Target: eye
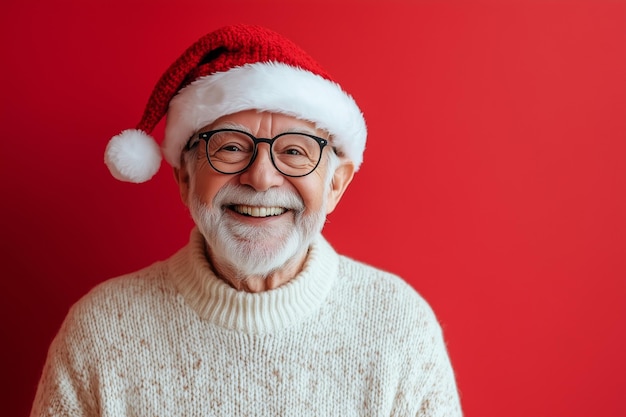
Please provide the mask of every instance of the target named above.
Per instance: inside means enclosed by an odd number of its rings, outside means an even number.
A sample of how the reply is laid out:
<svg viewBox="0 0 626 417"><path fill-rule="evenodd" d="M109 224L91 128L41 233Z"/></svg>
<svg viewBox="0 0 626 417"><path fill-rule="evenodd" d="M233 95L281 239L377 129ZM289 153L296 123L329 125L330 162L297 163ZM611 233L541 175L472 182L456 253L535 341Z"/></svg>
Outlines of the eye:
<svg viewBox="0 0 626 417"><path fill-rule="evenodd" d="M240 132L234 131L222 131L214 134L210 137L209 146L211 153L224 152L232 153L241 152L251 152L254 146L252 140L246 135Z"/></svg>
<svg viewBox="0 0 626 417"><path fill-rule="evenodd" d="M320 148L318 143L311 137L301 134L297 134L287 134L278 137L274 143L274 154L286 157L305 157L315 159L319 153Z"/></svg>
<svg viewBox="0 0 626 417"><path fill-rule="evenodd" d="M292 148L283 149L282 152L283 154L295 156L304 154L303 153L302 150L295 147L290 147Z"/></svg>
<svg viewBox="0 0 626 417"><path fill-rule="evenodd" d="M218 151L226 151L235 152L242 151L242 149L240 145L236 144L229 144L221 147Z"/></svg>
<svg viewBox="0 0 626 417"><path fill-rule="evenodd" d="M220 131L215 131L211 136L208 142L207 151L207 155L211 164L220 171L225 172L234 172L244 167L249 162L252 157L254 149L254 142L248 135L243 132L232 130L224 130Z"/></svg>

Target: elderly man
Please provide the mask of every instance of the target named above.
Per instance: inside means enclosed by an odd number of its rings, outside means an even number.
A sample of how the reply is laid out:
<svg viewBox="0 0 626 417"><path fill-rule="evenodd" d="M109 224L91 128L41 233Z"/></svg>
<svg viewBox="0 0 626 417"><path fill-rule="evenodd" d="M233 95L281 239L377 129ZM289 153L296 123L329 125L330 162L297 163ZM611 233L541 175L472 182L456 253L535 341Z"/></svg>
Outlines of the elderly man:
<svg viewBox="0 0 626 417"><path fill-rule="evenodd" d="M137 129L126 130L110 141L104 158L112 174L121 181L146 182L159 169L161 153L173 167L180 194L196 225L187 245L170 258L134 273L104 282L73 306L51 346L30 416L317 416L461 416L461 412L455 380L438 321L426 302L400 278L337 254L321 234L327 213L333 211L361 164L366 135L365 121L353 99L306 53L284 37L261 27L236 25L219 29L198 40L165 72L153 91ZM161 148L149 135L162 117L167 116L165 135Z"/></svg>

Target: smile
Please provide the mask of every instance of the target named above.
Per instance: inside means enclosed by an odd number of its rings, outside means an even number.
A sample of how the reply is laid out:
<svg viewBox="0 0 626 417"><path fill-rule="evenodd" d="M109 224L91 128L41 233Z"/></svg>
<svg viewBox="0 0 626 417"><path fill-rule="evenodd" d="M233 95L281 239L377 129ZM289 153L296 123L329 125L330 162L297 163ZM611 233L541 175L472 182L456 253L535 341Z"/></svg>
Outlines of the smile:
<svg viewBox="0 0 626 417"><path fill-rule="evenodd" d="M279 207L263 207L251 206L239 205L231 206L231 209L240 214L252 217L268 217L281 215L287 211L287 209Z"/></svg>

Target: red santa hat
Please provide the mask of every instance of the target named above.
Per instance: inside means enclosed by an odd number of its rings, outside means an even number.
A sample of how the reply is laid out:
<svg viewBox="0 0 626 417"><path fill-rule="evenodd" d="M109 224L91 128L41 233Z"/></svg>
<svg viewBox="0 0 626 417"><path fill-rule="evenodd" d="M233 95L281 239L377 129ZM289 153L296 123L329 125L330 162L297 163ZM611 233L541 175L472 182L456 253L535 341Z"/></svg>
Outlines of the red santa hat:
<svg viewBox="0 0 626 417"><path fill-rule="evenodd" d="M181 153L191 136L198 130L222 116L250 109L286 114L311 122L330 133L333 147L353 161L357 171L362 161L367 132L363 115L353 99L304 51L288 39L263 27L244 25L233 25L219 29L204 36L188 48L164 73L153 90L137 128L124 131L110 140L105 152L105 162L113 176L119 180L139 183L147 181L158 171L162 155L171 166L179 167ZM150 135L154 128L165 115L166 119L165 135L160 147Z"/></svg>

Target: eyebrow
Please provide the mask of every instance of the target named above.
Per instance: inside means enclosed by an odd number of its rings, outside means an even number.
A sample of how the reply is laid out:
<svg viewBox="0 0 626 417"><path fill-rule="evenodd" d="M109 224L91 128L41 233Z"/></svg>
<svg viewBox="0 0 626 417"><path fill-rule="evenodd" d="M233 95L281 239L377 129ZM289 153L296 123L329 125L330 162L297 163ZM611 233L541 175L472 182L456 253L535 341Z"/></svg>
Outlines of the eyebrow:
<svg viewBox="0 0 626 417"><path fill-rule="evenodd" d="M202 128L199 132L216 130L223 129L234 129L244 131L250 133L249 129L243 125L237 123L231 122L223 122L211 127L210 129Z"/></svg>
<svg viewBox="0 0 626 417"><path fill-rule="evenodd" d="M288 133L302 133L317 136L324 137L321 135L328 135L325 130L312 128L304 127L290 127L277 134ZM210 128L205 130L205 128L199 130L198 133L203 133L201 132L223 129L234 129L243 131L252 134L249 128L245 126L238 123L230 122L224 122L216 125ZM317 130L321 131L319 134Z"/></svg>

